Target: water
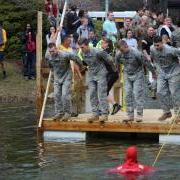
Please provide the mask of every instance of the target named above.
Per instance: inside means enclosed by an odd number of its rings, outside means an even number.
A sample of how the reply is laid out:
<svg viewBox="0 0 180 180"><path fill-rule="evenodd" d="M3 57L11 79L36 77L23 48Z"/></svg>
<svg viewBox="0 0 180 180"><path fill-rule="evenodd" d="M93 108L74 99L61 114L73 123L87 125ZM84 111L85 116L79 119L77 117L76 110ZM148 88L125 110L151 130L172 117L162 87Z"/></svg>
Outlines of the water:
<svg viewBox="0 0 180 180"><path fill-rule="evenodd" d="M86 180L123 179L123 177L116 175L112 175L105 173L108 168L116 166L122 162L125 149L130 145L132 145L132 142L121 140L96 140L77 142L72 141L66 142L41 142L37 136L36 125L35 111L32 107L19 105L13 106L1 106L0 107L0 180L28 179L59 180L67 180L71 179L80 180ZM178 180L180 179L180 145L176 144L172 145L168 144L164 149L157 164L158 170L157 172L147 177L139 177L139 179L144 179L163 180L167 179ZM139 153L139 161L145 164L152 164L159 149L160 144L144 142L133 142L138 147Z"/></svg>

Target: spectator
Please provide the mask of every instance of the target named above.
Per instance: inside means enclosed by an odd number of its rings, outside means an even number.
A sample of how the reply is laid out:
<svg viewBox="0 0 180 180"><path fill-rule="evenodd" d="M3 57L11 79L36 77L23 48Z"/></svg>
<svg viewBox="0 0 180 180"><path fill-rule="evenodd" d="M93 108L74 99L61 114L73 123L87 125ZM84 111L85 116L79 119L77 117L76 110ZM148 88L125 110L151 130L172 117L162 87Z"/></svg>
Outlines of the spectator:
<svg viewBox="0 0 180 180"><path fill-rule="evenodd" d="M126 36L127 37L122 40L125 40L128 46L132 47L137 49L138 46L137 41L134 37L133 39L133 34L132 30L128 30Z"/></svg>
<svg viewBox="0 0 180 180"><path fill-rule="evenodd" d="M132 19L130 18L126 18L124 23L124 27L120 29L120 39L125 38L126 38L127 32L128 30L132 30Z"/></svg>
<svg viewBox="0 0 180 180"><path fill-rule="evenodd" d="M107 16L107 20L103 23L103 31L106 31L107 32L107 36L106 36L107 38L112 40L114 44L116 42L117 34L117 30L116 25L114 21L114 17L113 12L108 12Z"/></svg>
<svg viewBox="0 0 180 180"><path fill-rule="evenodd" d="M77 9L76 6L71 6L70 10L66 15L66 23L67 21L66 28L66 33L69 34L73 34L77 31L77 27L78 29L80 22L79 24L79 19L77 15L76 10Z"/></svg>
<svg viewBox="0 0 180 180"><path fill-rule="evenodd" d="M97 43L96 48L101 49L102 47L102 41L106 39L107 33L106 31L103 31L101 36L101 40Z"/></svg>
<svg viewBox="0 0 180 180"><path fill-rule="evenodd" d="M28 23L27 26L25 37L25 43L26 53L26 57L24 67L24 74L25 78L30 80L31 79L35 79L36 74L35 72L36 56L36 44L35 35L33 31L29 25Z"/></svg>
<svg viewBox="0 0 180 180"><path fill-rule="evenodd" d="M83 17L82 20L82 24L77 30L77 34L79 35L79 39L84 38L88 39L88 37L90 29L88 27L88 19L85 17Z"/></svg>
<svg viewBox="0 0 180 180"><path fill-rule="evenodd" d="M163 35L167 35L170 39L172 37L172 33L175 29L172 24L172 19L168 17L168 19L167 17L164 21L164 25L163 25L160 30L160 34L159 34L162 38Z"/></svg>
<svg viewBox="0 0 180 180"><path fill-rule="evenodd" d="M3 78L4 80L7 76L4 64L4 55L5 45L7 41L7 38L5 29L3 29L2 24L2 22L0 22L0 63L3 73Z"/></svg>
<svg viewBox="0 0 180 180"><path fill-rule="evenodd" d="M140 24L141 18L143 14L143 12L140 8L140 10L136 11L136 14L133 19L133 25L135 25L135 26Z"/></svg>
<svg viewBox="0 0 180 180"><path fill-rule="evenodd" d="M97 39L94 31L92 29L89 33L89 43L90 43L92 47L96 47L97 43Z"/></svg>
<svg viewBox="0 0 180 180"><path fill-rule="evenodd" d="M52 26L56 26L56 19L58 12L58 5L51 0L47 0L45 3L45 9L48 16L48 19L51 25Z"/></svg>
<svg viewBox="0 0 180 180"><path fill-rule="evenodd" d="M56 31L56 27L55 26L51 26L49 30L49 32L46 36L46 40L48 46L49 43L56 43L58 31Z"/></svg>

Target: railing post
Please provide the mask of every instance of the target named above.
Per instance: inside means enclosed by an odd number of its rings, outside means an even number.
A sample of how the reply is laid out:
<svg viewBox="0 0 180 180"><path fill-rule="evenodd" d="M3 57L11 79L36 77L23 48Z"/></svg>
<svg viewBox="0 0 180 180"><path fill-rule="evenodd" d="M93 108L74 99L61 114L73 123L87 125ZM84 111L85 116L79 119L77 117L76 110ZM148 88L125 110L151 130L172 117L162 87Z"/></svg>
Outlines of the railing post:
<svg viewBox="0 0 180 180"><path fill-rule="evenodd" d="M43 88L42 79L41 69L42 61L42 12L40 11L38 11L37 16L37 27L36 44L36 107L37 117L39 117L41 112L43 100L42 86Z"/></svg>

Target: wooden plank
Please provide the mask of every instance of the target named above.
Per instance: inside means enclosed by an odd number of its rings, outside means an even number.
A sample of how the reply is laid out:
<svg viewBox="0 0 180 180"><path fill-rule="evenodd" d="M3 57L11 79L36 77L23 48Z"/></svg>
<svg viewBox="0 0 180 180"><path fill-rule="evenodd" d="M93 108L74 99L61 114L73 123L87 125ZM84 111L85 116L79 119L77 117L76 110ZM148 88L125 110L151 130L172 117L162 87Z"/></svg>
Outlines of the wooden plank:
<svg viewBox="0 0 180 180"><path fill-rule="evenodd" d="M147 109L145 110L144 111L144 118L143 123L138 123L132 122L134 123L128 124L122 123L122 120L126 117L126 113L121 111L115 115L111 116L110 114L109 119L104 125L103 125L97 122L95 123L89 123L88 124L87 119L90 115L91 114L81 114L77 117L75 118L71 118L71 120L67 122L53 122L51 118L45 119L44 118L43 125L44 130L61 131L72 131L89 132L87 131L96 132L121 132L148 133L163 133L167 134L170 128L172 120L170 119L167 120L163 122L156 121L161 114L161 110L151 110ZM175 124L172 131L172 134L180 134L180 124Z"/></svg>
<svg viewBox="0 0 180 180"><path fill-rule="evenodd" d="M38 11L37 18L37 28L36 45L36 89L37 87L36 92L36 103L37 117L39 117L40 116L43 100L42 85L43 87L42 82L41 70L42 56L42 12L40 11Z"/></svg>
<svg viewBox="0 0 180 180"><path fill-rule="evenodd" d="M158 133L167 134L171 124L150 123L133 123L129 124L114 122L108 122L104 124L103 125L97 122L95 123L82 122L78 121L62 122L57 122L51 121L45 120L47 121L43 121L43 128L44 130L59 131L70 131L89 132L127 132L132 133L130 132L137 133ZM174 134L180 134L180 125L175 125L171 133Z"/></svg>

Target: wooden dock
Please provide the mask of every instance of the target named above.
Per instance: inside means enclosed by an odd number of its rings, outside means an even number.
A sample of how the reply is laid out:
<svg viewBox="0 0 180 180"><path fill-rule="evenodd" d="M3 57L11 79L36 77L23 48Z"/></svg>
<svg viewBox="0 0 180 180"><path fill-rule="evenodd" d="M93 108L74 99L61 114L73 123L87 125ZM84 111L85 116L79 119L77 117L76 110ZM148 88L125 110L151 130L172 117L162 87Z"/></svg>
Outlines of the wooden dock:
<svg viewBox="0 0 180 180"><path fill-rule="evenodd" d="M171 126L172 122L172 118L167 120L163 122L160 122L156 119L162 114L162 110L154 110L146 109L148 110L144 110L144 121L141 123L136 123L136 122L125 124L127 123L122 123L122 121L125 117L125 113L121 112L117 114L112 116L110 114L108 122L102 124L98 122L90 123L87 122L87 118L91 115L89 114L82 114L75 118L70 118L72 119L67 122L56 121L52 121L52 118L44 119L43 122L43 130L46 131L63 131L84 132L104 132L131 133L146 133L163 134L167 134ZM180 124L174 124L171 134L179 134L180 136Z"/></svg>

